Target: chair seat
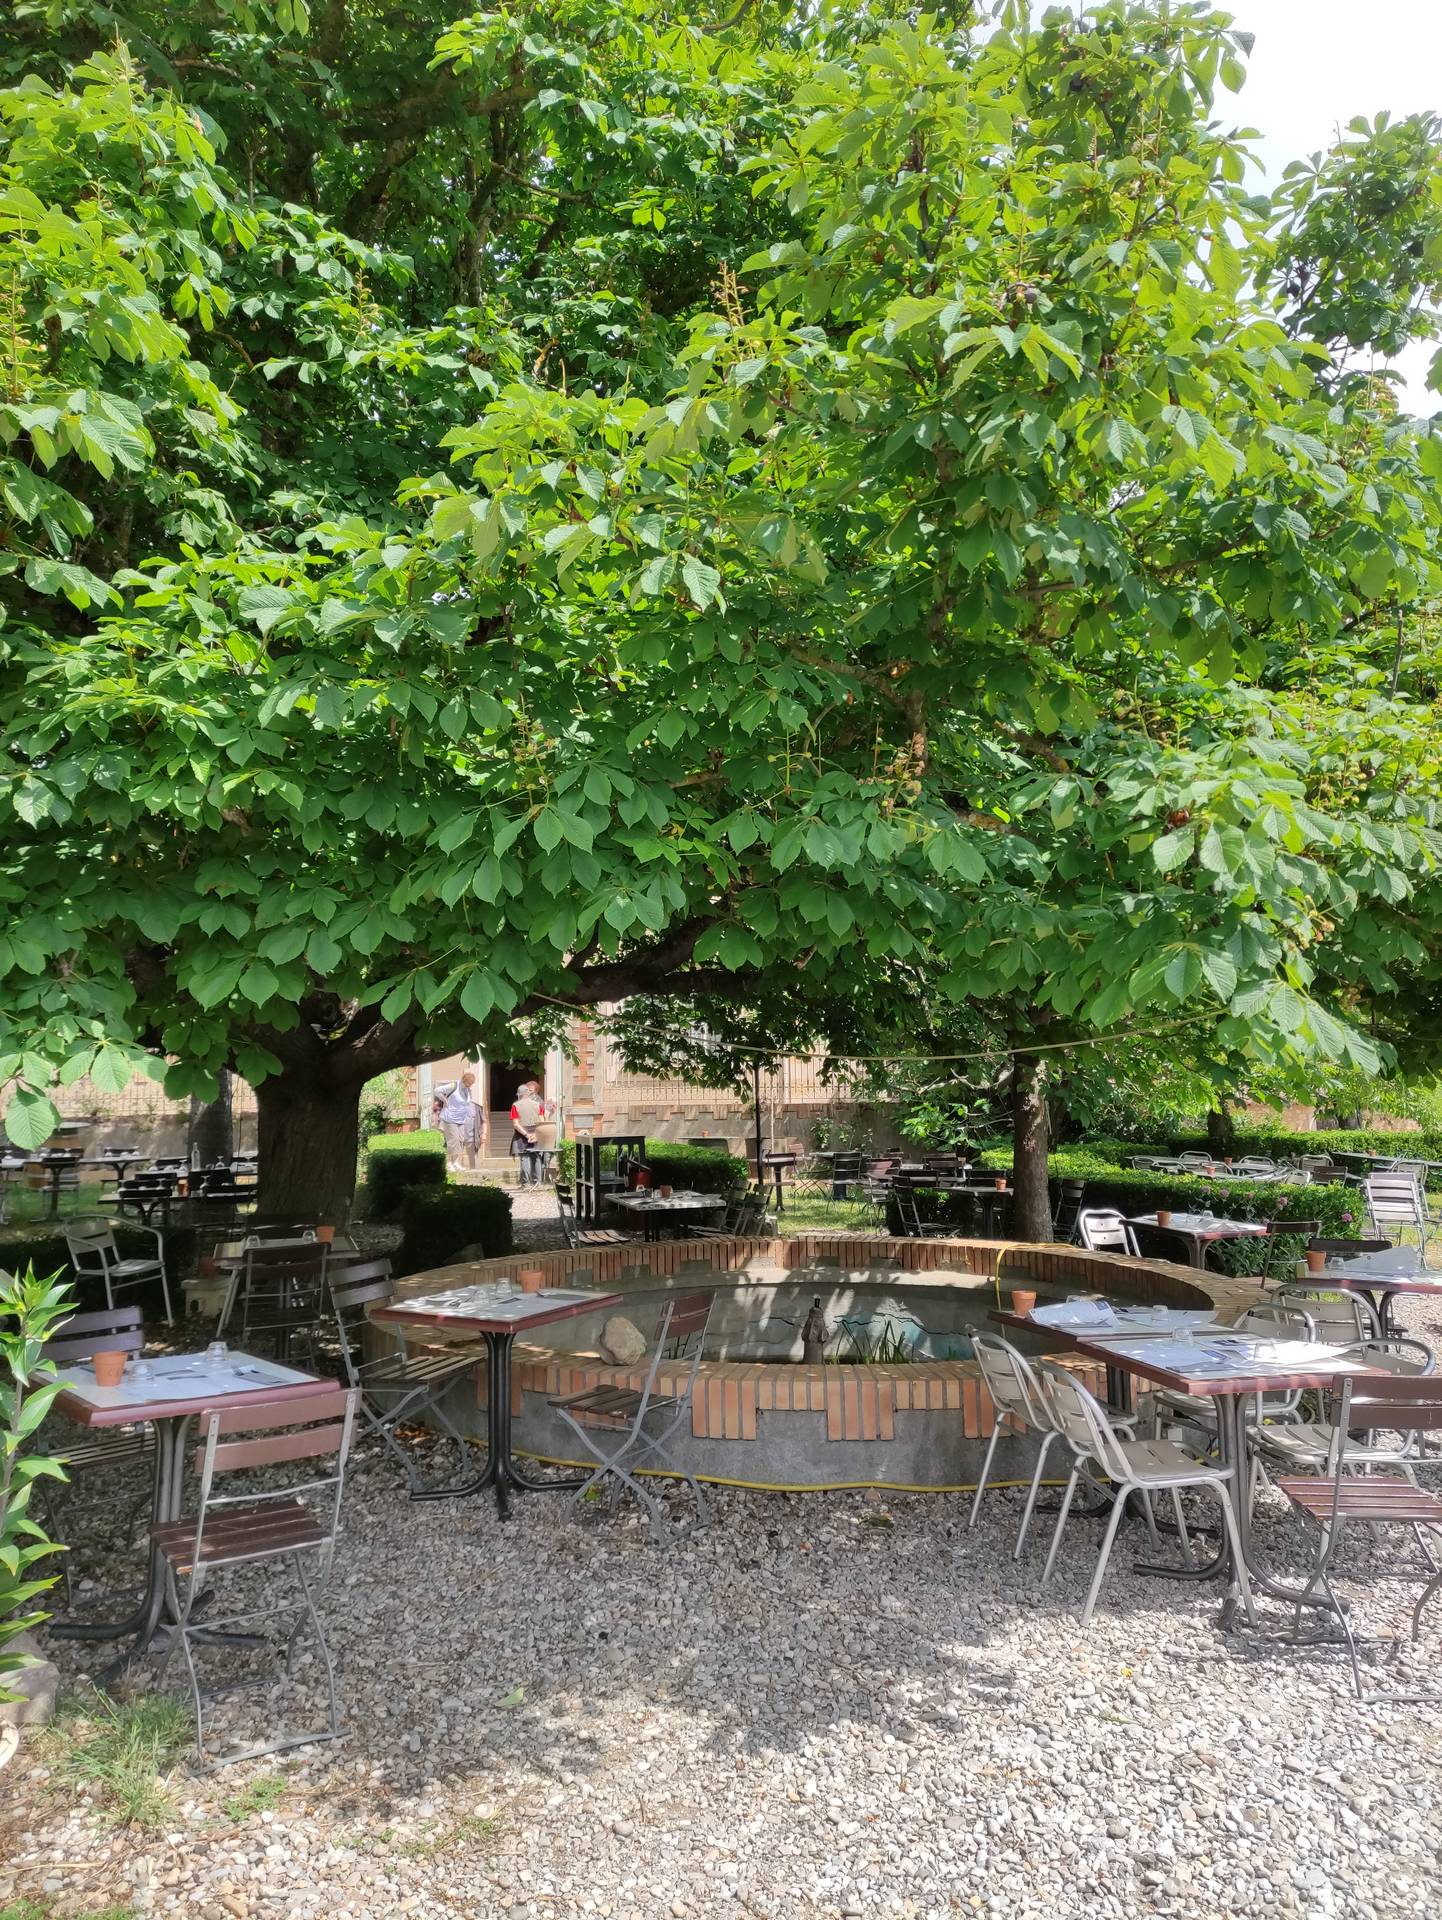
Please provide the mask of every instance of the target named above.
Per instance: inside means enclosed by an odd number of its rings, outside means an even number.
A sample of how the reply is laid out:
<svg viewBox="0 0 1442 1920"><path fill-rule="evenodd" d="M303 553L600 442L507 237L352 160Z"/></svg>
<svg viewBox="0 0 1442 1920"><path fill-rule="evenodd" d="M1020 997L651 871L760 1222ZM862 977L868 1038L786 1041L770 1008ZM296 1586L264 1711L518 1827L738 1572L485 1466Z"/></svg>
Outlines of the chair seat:
<svg viewBox="0 0 1442 1920"><path fill-rule="evenodd" d="M547 1403L550 1407L584 1423L619 1425L633 1421L642 1402L643 1395L636 1389L608 1385L593 1388L572 1396L553 1399ZM652 1397L647 1410L674 1408L680 1403L673 1397Z"/></svg>
<svg viewBox="0 0 1442 1920"><path fill-rule="evenodd" d="M149 1457L154 1451L153 1428L147 1427L113 1430L91 1439L54 1448L50 1456L62 1462L70 1475L108 1466L117 1466Z"/></svg>
<svg viewBox="0 0 1442 1920"><path fill-rule="evenodd" d="M1303 1422L1289 1422L1273 1426L1263 1425L1255 1430L1254 1443L1271 1458L1296 1466L1315 1464L1319 1467L1327 1465L1333 1430L1327 1425ZM1369 1446L1359 1441L1349 1441L1343 1456L1349 1465L1396 1465L1413 1462L1416 1456L1402 1443L1383 1446Z"/></svg>
<svg viewBox="0 0 1442 1920"><path fill-rule="evenodd" d="M579 1231L578 1242L580 1246L597 1246L629 1244L635 1236L616 1229L589 1228Z"/></svg>
<svg viewBox="0 0 1442 1920"><path fill-rule="evenodd" d="M200 1560L206 1565L226 1565L305 1549L323 1544L328 1536L311 1510L299 1501L211 1511L201 1542ZM194 1519L165 1523L151 1528L151 1537L158 1550L177 1573L189 1572L195 1563L196 1525Z"/></svg>
<svg viewBox="0 0 1442 1920"><path fill-rule="evenodd" d="M1409 1482L1379 1478L1342 1480L1338 1510L1343 1517L1376 1522L1392 1521L1442 1526L1442 1498L1415 1488ZM1313 1519L1326 1520L1332 1513L1336 1484L1331 1478L1277 1479L1275 1486L1292 1504Z"/></svg>
<svg viewBox="0 0 1442 1920"><path fill-rule="evenodd" d="M154 1259L136 1256L124 1258L114 1263L109 1270L111 1279L141 1277L147 1275L159 1275L163 1270L162 1263Z"/></svg>
<svg viewBox="0 0 1442 1920"><path fill-rule="evenodd" d="M1119 1436L1118 1443L1137 1482L1167 1484L1207 1484L1228 1480L1227 1470L1208 1466L1171 1441L1159 1438L1131 1439Z"/></svg>
<svg viewBox="0 0 1442 1920"><path fill-rule="evenodd" d="M437 1384L446 1379L471 1371L477 1363L479 1349L468 1347L459 1350L455 1348L423 1350L407 1354L404 1359L388 1356L359 1371L360 1382L367 1392L378 1389L405 1389L421 1385Z"/></svg>

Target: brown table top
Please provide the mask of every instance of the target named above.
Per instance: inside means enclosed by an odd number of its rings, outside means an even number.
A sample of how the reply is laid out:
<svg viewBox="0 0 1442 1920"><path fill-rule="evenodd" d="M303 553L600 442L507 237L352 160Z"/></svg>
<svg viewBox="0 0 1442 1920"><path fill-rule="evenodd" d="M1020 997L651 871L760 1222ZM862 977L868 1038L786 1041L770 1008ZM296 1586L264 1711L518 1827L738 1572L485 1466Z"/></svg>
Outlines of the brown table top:
<svg viewBox="0 0 1442 1920"><path fill-rule="evenodd" d="M485 1334L514 1333L585 1313L617 1307L625 1303L623 1294L573 1290L544 1289L538 1293L503 1293L495 1284L463 1286L432 1294L416 1296L373 1309L368 1317L375 1323L464 1330Z"/></svg>
<svg viewBox="0 0 1442 1920"><path fill-rule="evenodd" d="M58 1411L76 1423L93 1428L191 1416L205 1409L229 1409L256 1399L291 1399L326 1391L340 1391L338 1383L246 1353L232 1353L219 1365L207 1363L203 1354L162 1355L153 1359L154 1376L145 1381L135 1379L131 1361L119 1386L112 1388L98 1386L90 1363L59 1369L58 1376L66 1384L53 1403Z"/></svg>

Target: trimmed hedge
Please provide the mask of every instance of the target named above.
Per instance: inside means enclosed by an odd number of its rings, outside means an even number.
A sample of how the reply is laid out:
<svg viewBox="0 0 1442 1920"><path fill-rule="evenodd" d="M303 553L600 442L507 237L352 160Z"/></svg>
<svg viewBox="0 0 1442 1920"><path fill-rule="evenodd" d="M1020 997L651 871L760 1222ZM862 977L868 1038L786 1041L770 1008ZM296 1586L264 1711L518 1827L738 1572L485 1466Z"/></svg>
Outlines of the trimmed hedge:
<svg viewBox="0 0 1442 1920"><path fill-rule="evenodd" d="M449 1264L465 1249L479 1245L485 1258L502 1257L514 1251L510 1194L496 1187L468 1186L449 1187L411 1186L399 1199L404 1238L395 1257L394 1272L402 1276Z"/></svg>
<svg viewBox="0 0 1442 1920"><path fill-rule="evenodd" d="M687 1143L648 1138L645 1144L645 1161L652 1174L654 1185L667 1184L706 1193L728 1193L749 1183L747 1161L723 1149L692 1147ZM572 1138L559 1143L557 1160L558 1176L566 1184L575 1183L576 1143ZM602 1166L615 1166L616 1149L602 1148Z"/></svg>
<svg viewBox="0 0 1442 1920"><path fill-rule="evenodd" d="M1375 1153L1403 1158L1442 1159L1442 1133L1432 1129L1402 1132L1380 1129L1324 1129L1308 1132L1290 1132L1275 1128L1237 1126L1231 1151L1234 1157L1254 1153L1280 1158L1302 1154ZM1183 1133L1164 1136L1159 1148L1115 1143L1120 1153L1214 1151L1203 1133ZM1113 1144L1097 1142L1098 1147Z"/></svg>
<svg viewBox="0 0 1442 1920"><path fill-rule="evenodd" d="M377 1216L390 1215L397 1210L407 1189L414 1187L443 1187L446 1181L447 1159L443 1136L437 1131L426 1130L411 1133L378 1135L371 1138L366 1155L366 1177L372 1212Z"/></svg>

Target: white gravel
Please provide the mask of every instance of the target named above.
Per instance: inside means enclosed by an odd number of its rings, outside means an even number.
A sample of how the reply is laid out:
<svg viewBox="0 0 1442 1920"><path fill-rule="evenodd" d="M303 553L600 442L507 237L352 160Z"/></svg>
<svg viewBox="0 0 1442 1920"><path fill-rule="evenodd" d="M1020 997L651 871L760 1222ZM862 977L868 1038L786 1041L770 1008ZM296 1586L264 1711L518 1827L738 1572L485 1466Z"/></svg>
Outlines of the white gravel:
<svg viewBox="0 0 1442 1920"><path fill-rule="evenodd" d="M633 1511L577 1510L564 1496L528 1496L505 1527L488 1501L411 1506L383 1458L366 1448L354 1476L326 1616L341 1668L345 1739L197 1778L183 1762L170 1779L175 1809L160 1830L120 1833L28 1744L0 1785L0 1899L37 1898L55 1915L89 1915L114 1903L137 1914L386 1920L403 1915L811 1920L882 1916L1286 1916L1381 1920L1436 1913L1442 1730L1434 1707L1358 1705L1343 1654L1217 1630L1218 1590L1144 1579L1130 1571L1145 1536L1127 1524L1091 1630L1074 1622L1100 1529L1074 1523L1052 1594L1035 1596L1046 1530L1013 1571L1016 1495L999 1496L970 1535L957 1497L716 1494L711 1528L657 1551ZM1356 1577L1345 1582L1369 1631L1402 1632L1415 1583ZM1260 1515L1265 1544L1282 1564L1293 1536L1274 1501ZM285 1788L273 1812L246 1810L235 1798L280 1772ZM1425 1679L1435 1667L1442 1609L1406 1667ZM227 1711L232 1726L256 1726L271 1702L248 1694ZM1407 1316L1435 1339L1436 1310ZM78 1650L58 1654L73 1685Z"/></svg>

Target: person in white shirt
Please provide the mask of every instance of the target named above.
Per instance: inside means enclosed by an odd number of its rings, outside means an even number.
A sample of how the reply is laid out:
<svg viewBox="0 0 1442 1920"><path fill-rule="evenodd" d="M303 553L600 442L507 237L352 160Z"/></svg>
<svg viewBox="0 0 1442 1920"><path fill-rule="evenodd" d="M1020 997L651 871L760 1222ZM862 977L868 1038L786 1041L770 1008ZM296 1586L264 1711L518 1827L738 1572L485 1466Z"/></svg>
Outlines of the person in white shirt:
<svg viewBox="0 0 1442 1920"><path fill-rule="evenodd" d="M446 1145L448 1165L453 1170L463 1167L474 1169L482 1131L481 1111L474 1097L475 1073L467 1068L458 1081L438 1088L440 1125Z"/></svg>

